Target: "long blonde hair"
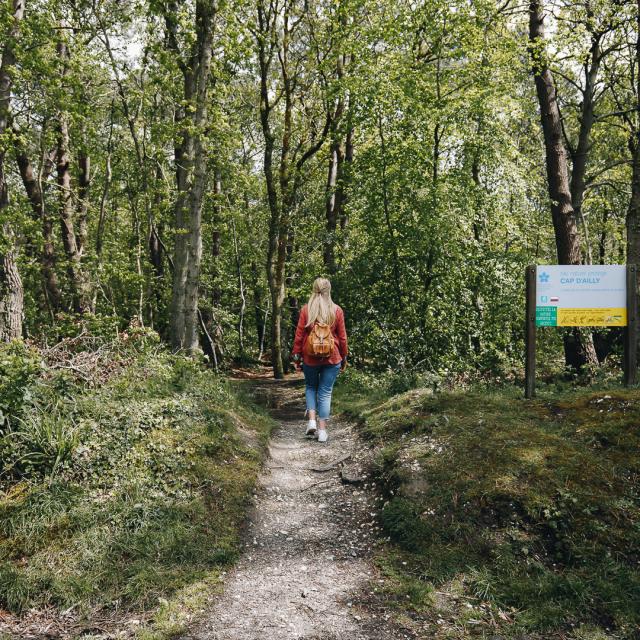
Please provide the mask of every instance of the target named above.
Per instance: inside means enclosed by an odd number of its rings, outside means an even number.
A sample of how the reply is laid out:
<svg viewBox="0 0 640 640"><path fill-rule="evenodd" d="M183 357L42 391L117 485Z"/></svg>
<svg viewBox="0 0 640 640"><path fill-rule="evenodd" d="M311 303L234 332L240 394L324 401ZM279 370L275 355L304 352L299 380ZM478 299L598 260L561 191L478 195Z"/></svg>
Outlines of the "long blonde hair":
<svg viewBox="0 0 640 640"><path fill-rule="evenodd" d="M317 278L313 284L312 293L307 304L307 315L308 317L306 327L311 326L315 321L333 326L336 318L336 306L331 297L331 284L329 280L324 278Z"/></svg>

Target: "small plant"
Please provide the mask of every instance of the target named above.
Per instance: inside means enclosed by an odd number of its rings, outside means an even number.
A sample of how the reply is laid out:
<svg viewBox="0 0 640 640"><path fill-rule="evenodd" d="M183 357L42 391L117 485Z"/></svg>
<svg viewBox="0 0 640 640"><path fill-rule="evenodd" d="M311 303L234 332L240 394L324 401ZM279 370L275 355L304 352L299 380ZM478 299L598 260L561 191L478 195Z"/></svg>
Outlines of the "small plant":
<svg viewBox="0 0 640 640"><path fill-rule="evenodd" d="M70 459L79 442L78 430L69 418L62 417L57 410L50 411L38 409L19 419L14 429L4 437L8 450L5 454L5 473L14 476L29 478L46 477L52 478L66 461Z"/></svg>
<svg viewBox="0 0 640 640"><path fill-rule="evenodd" d="M0 432L9 428L11 421L22 413L23 408L30 400L30 387L41 371L42 367L37 353L21 342L15 342L0 345Z"/></svg>

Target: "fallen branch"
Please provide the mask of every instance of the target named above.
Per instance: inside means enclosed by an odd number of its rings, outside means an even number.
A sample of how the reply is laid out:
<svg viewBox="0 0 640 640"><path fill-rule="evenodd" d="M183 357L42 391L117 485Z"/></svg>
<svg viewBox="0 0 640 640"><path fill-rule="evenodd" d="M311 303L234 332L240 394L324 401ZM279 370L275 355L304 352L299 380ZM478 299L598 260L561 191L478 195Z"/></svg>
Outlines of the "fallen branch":
<svg viewBox="0 0 640 640"><path fill-rule="evenodd" d="M329 471L333 469L338 465L351 457L351 454L349 453L328 464L315 467L307 467L307 469L316 472L324 472Z"/></svg>
<svg viewBox="0 0 640 640"><path fill-rule="evenodd" d="M310 485L300 490L300 492L303 492L318 485L330 482L333 478L333 477L331 478L313 483Z"/></svg>

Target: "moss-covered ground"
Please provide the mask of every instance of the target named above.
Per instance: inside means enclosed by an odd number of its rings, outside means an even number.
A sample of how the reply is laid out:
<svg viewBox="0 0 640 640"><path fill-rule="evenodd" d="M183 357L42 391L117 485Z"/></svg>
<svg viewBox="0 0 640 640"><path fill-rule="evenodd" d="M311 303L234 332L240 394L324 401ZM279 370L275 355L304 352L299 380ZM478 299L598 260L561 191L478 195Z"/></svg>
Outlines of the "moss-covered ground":
<svg viewBox="0 0 640 640"><path fill-rule="evenodd" d="M447 637L624 638L640 638L640 391L617 388L609 391L580 389L542 390L536 400L524 401L521 390L510 387L470 389L435 393L430 389L418 389L395 395L373 390L365 378L354 377L338 391L338 406L359 421L361 435L375 448L375 476L385 498L381 519L392 544L377 560L389 585L378 597L390 603L409 625L413 617L436 638Z"/></svg>
<svg viewBox="0 0 640 640"><path fill-rule="evenodd" d="M239 534L260 466L272 421L245 397L240 388L190 360L169 355L160 349L129 351L122 367L101 386L89 386L70 377L35 367L23 381L19 403L13 398L14 418L5 420L0 439L2 462L0 480L0 608L15 615L38 609L67 615L81 635L82 620L109 620L131 611L142 623L142 637L163 637L179 629L190 608L199 607L216 586L218 576L236 557L239 550Z"/></svg>

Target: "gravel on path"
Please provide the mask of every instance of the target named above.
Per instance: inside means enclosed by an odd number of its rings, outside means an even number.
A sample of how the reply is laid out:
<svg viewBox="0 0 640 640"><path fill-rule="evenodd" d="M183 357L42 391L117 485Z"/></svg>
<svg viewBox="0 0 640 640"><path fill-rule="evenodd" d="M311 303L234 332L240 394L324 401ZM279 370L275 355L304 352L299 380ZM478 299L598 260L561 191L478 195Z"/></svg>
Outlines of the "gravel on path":
<svg viewBox="0 0 640 640"><path fill-rule="evenodd" d="M414 637L395 627L388 612L366 606L367 594L372 594L380 577L371 560L379 541L374 494L363 486L363 473L356 460L359 444L352 424L339 420L330 422L328 444L321 444L304 434L304 398L300 380L283 382L262 381L255 391L266 396L278 423L270 443L268 460L261 475L245 536L245 551L235 568L225 576L224 592L182 640L397 640ZM335 461L340 461L329 470L316 472ZM347 465L346 479L339 476L342 466Z"/></svg>

